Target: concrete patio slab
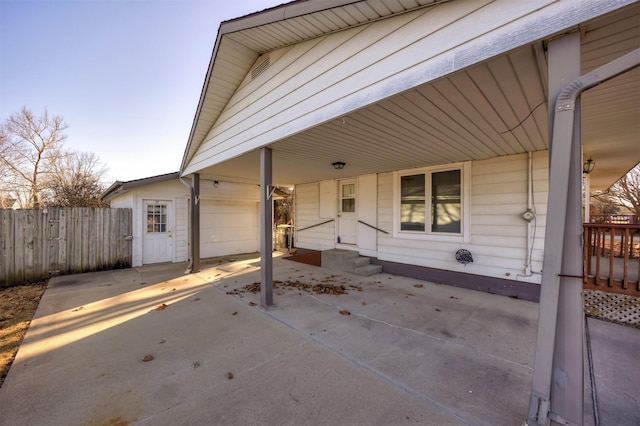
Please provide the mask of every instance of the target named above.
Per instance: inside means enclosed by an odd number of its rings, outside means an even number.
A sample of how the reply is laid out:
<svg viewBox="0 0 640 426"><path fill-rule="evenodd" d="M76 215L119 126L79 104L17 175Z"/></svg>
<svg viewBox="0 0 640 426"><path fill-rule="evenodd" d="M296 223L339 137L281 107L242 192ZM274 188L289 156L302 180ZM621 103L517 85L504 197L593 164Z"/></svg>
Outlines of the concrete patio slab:
<svg viewBox="0 0 640 426"><path fill-rule="evenodd" d="M369 277L360 277L278 258L274 259L274 307L260 308L260 296L245 290L259 280L259 259L255 254L207 260L198 274L184 275L185 264L161 265L52 278L28 333L0 393L0 425L111 425L310 424L357 425L361 424L506 425L521 424L526 416L530 391L538 307L535 303L385 274ZM618 348L635 357L640 345L637 330L611 324L605 324L626 329L612 342L612 331L600 331L599 323L589 329L611 352ZM593 346L599 401L609 403L604 394L620 393L619 380L597 361L606 355L597 343ZM320 294L297 287L293 284L342 285L348 294ZM640 417L628 408L613 407L627 413L624 421ZM638 392L622 390L634 399Z"/></svg>

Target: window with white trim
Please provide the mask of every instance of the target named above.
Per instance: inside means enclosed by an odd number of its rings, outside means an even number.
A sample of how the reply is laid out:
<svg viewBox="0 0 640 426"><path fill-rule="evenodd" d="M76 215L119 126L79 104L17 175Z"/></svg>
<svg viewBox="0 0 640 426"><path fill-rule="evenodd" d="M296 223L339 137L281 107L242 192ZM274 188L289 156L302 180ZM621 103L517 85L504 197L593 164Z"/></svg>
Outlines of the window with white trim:
<svg viewBox="0 0 640 426"><path fill-rule="evenodd" d="M163 204L151 204L147 206L147 233L163 233L167 232L167 205Z"/></svg>
<svg viewBox="0 0 640 426"><path fill-rule="evenodd" d="M399 174L399 229L400 233L460 235L463 233L462 222L463 213L462 190L462 168L455 169L414 171Z"/></svg>

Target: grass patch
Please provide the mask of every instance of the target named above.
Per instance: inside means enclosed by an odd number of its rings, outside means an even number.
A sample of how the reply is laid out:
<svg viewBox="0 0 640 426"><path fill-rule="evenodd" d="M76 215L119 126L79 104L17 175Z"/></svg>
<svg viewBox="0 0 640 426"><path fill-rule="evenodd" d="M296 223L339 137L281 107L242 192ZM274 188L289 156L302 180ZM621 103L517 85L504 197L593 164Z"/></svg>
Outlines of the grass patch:
<svg viewBox="0 0 640 426"><path fill-rule="evenodd" d="M33 284L16 286L4 288L0 288L0 387L1 387L11 366L30 324L42 296L47 286L46 282Z"/></svg>

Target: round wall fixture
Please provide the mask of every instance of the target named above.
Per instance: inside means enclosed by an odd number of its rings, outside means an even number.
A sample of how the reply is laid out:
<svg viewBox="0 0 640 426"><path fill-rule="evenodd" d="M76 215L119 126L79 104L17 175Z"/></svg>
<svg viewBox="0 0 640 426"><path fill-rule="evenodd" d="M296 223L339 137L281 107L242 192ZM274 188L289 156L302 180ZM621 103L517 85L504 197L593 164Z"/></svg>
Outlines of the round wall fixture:
<svg viewBox="0 0 640 426"><path fill-rule="evenodd" d="M535 218L535 214L531 209L527 209L526 211L522 213L522 216L525 221L530 222Z"/></svg>
<svg viewBox="0 0 640 426"><path fill-rule="evenodd" d="M464 249L460 249L456 251L455 257L458 262L466 265L467 264L473 262L473 259L471 254L468 250Z"/></svg>

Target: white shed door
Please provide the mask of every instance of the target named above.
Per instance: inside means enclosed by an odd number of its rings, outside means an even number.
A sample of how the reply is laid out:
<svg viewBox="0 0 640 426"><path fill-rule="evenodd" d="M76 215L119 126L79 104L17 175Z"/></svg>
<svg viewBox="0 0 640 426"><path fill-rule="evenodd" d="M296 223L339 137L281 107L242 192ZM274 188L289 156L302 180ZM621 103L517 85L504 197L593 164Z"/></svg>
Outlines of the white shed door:
<svg viewBox="0 0 640 426"><path fill-rule="evenodd" d="M169 201L145 200L143 204L144 213L142 263L145 264L168 262L172 260L172 250L173 246L171 222L172 214L172 203Z"/></svg>

